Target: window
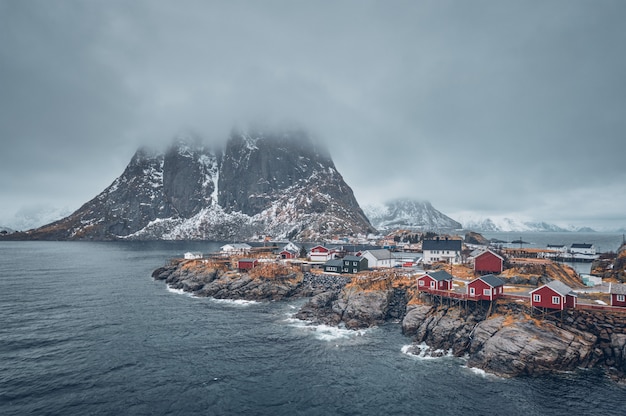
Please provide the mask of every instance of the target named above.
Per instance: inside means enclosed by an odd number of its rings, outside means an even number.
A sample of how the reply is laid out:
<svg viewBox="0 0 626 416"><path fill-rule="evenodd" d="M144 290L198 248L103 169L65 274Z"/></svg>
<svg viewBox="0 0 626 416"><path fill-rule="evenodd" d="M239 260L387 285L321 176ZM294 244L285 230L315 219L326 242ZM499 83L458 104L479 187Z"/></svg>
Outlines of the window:
<svg viewBox="0 0 626 416"><path fill-rule="evenodd" d="M491 290L489 289L484 289L483 291L483 295L485 296L489 296L491 294Z"/></svg>
<svg viewBox="0 0 626 416"><path fill-rule="evenodd" d="M560 304L560 297L558 296L552 296L552 304Z"/></svg>
<svg viewBox="0 0 626 416"><path fill-rule="evenodd" d="M420 286L424 286L424 281L422 280L420 280L418 284Z"/></svg>
<svg viewBox="0 0 626 416"><path fill-rule="evenodd" d="M617 295L616 301L617 300L619 302L624 302L626 299L625 300L625 295Z"/></svg>
<svg viewBox="0 0 626 416"><path fill-rule="evenodd" d="M534 294L533 297L533 302L541 302L541 295L537 294Z"/></svg>
<svg viewBox="0 0 626 416"><path fill-rule="evenodd" d="M358 269L354 268L353 271L353 273L357 273L358 271Z"/></svg>

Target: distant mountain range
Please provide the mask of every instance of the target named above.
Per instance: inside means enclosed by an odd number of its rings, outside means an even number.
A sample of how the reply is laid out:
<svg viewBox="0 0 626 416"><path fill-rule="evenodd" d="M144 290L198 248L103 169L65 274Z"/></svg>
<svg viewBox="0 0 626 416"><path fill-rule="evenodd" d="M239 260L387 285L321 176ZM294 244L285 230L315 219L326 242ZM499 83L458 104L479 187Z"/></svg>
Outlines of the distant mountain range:
<svg viewBox="0 0 626 416"><path fill-rule="evenodd" d="M396 199L379 206L371 205L364 207L364 211L370 220L373 226L382 231L401 229L428 231L441 231L454 230L462 228L461 224L442 213L433 207L430 202L407 199Z"/></svg>
<svg viewBox="0 0 626 416"><path fill-rule="evenodd" d="M572 226L565 228L547 222L527 221L507 217L497 218L465 218L461 219L464 229L480 232L595 232L594 229L587 227L578 227Z"/></svg>
<svg viewBox="0 0 626 416"><path fill-rule="evenodd" d="M107 240L116 239L151 240L155 239L178 240L183 239L224 241L236 239L242 240L267 235L276 238L316 240L344 235L367 234L375 231L359 206L350 187L344 181L326 150L314 144L306 132L299 130L278 131L233 131L223 150L206 147L199 138L191 136L179 137L164 153L143 148L138 150L122 174L106 189L69 216L15 237L33 239Z"/></svg>

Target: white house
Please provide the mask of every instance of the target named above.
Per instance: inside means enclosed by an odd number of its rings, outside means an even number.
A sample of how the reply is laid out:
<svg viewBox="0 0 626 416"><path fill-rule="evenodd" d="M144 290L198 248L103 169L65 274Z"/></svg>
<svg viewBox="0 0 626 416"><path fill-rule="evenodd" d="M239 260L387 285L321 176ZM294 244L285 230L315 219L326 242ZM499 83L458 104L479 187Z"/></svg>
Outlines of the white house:
<svg viewBox="0 0 626 416"><path fill-rule="evenodd" d="M221 247L220 248L221 252L225 254L232 255L244 255L249 253L252 247L245 243L234 243L232 244L227 244Z"/></svg>
<svg viewBox="0 0 626 416"><path fill-rule="evenodd" d="M308 254L308 256L311 262L326 262L335 258L335 251L320 245L311 248Z"/></svg>
<svg viewBox="0 0 626 416"><path fill-rule="evenodd" d="M592 244L573 243L570 248L570 253L575 254L595 255L596 254L596 250L594 245Z"/></svg>
<svg viewBox="0 0 626 416"><path fill-rule="evenodd" d="M396 263L396 258L390 250L384 249L378 249L374 250L367 250L360 255L368 260L368 267L373 268L390 267L394 267Z"/></svg>
<svg viewBox="0 0 626 416"><path fill-rule="evenodd" d="M458 264L461 263L462 240L444 239L437 238L432 240L424 240L422 245L423 255L423 260L425 264L431 264L435 262L446 262L454 264Z"/></svg>
<svg viewBox="0 0 626 416"><path fill-rule="evenodd" d="M203 258L203 254L199 252L187 252L185 253L184 254L184 259L190 260L195 259L201 259Z"/></svg>

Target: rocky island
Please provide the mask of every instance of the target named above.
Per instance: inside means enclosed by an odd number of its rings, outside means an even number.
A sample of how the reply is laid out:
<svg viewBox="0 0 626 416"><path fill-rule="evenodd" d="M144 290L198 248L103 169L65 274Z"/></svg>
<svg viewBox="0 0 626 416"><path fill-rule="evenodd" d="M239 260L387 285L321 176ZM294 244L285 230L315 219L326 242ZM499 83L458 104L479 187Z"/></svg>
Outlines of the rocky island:
<svg viewBox="0 0 626 416"><path fill-rule="evenodd" d="M501 299L490 306L479 302L467 302L464 306L443 304L425 295L418 293L411 278L390 270L365 277L348 277L300 271L274 263L259 266L245 273L228 269L222 265L205 260L174 260L165 266L154 270L152 277L166 282L170 287L205 297L254 300L258 301L294 298L310 298L295 315L299 319L354 329L371 327L387 322L399 322L403 333L413 339L409 352L434 356L446 354L467 358L467 365L500 376L534 376L557 372L571 371L581 368L601 368L615 380L626 380L626 314L577 310L569 310L560 315L533 316L527 304Z"/></svg>

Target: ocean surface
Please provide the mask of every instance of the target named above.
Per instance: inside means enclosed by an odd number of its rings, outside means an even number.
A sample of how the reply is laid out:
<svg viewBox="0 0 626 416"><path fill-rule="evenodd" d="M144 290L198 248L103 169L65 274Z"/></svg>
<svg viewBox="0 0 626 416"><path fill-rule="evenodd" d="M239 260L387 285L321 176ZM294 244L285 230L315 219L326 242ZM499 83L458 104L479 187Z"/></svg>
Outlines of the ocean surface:
<svg viewBox="0 0 626 416"><path fill-rule="evenodd" d="M466 368L464 359L449 357L434 359L419 358L402 352L410 340L402 335L398 322L359 332L307 324L291 318L302 301L250 303L196 298L173 291L150 277L152 270L186 251L214 251L217 243L98 243L76 242L0 242L0 415L241 415L524 415L624 415L626 411L626 387L609 380L599 371L582 371L548 377L503 379Z"/></svg>

